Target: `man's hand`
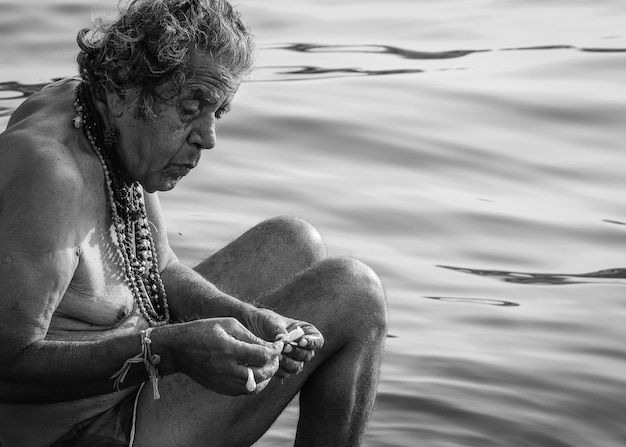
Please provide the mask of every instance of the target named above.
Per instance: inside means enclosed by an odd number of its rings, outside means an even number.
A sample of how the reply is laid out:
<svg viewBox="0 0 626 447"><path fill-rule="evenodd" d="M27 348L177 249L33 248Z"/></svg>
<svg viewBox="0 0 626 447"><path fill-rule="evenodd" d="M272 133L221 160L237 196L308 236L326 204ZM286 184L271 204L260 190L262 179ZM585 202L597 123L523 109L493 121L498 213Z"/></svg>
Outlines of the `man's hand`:
<svg viewBox="0 0 626 447"><path fill-rule="evenodd" d="M315 356L315 351L322 348L324 344L324 338L314 325L301 321L286 318L268 309L256 309L247 315L244 323L253 333L267 341L279 339L298 326L304 331L304 335L290 344L284 344L280 361L280 369L276 372L276 376L280 378L286 378L292 374L298 374L304 369L305 363L311 360Z"/></svg>
<svg viewBox="0 0 626 447"><path fill-rule="evenodd" d="M205 387L221 394L232 395L252 394L260 392L269 382L279 368L279 358L283 346L283 342L268 342L256 336L234 318L214 318L183 323L185 330L182 346L179 346L178 363L181 371ZM245 386L248 379L248 368L252 371L257 386L254 391L248 391Z"/></svg>

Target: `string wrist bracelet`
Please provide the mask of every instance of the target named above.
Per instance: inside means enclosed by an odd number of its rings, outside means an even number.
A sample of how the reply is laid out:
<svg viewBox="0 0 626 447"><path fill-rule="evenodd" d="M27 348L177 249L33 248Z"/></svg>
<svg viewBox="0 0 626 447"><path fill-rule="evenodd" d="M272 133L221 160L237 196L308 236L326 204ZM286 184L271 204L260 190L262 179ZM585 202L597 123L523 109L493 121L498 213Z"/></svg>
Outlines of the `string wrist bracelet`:
<svg viewBox="0 0 626 447"><path fill-rule="evenodd" d="M138 363L144 363L146 369L153 388L153 395L155 400L159 399L160 395L158 389L158 383L159 377L157 367L161 359L158 354L152 354L150 335L153 329L152 327L141 331L141 352L135 356L130 358L125 361L121 369L111 376L110 379L115 379L114 384L115 389L119 390L121 385L125 379L132 365Z"/></svg>

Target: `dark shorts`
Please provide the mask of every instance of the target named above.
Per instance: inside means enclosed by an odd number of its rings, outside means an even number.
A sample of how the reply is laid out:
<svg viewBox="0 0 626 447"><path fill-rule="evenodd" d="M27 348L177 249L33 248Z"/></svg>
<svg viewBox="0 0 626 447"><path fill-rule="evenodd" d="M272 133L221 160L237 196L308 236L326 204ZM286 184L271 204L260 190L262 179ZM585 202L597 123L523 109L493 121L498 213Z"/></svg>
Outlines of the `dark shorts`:
<svg viewBox="0 0 626 447"><path fill-rule="evenodd" d="M136 402L142 387L140 387L136 393L132 393L119 403L103 413L79 423L59 439L53 443L50 447L128 447L131 443L134 432L134 427L136 415Z"/></svg>

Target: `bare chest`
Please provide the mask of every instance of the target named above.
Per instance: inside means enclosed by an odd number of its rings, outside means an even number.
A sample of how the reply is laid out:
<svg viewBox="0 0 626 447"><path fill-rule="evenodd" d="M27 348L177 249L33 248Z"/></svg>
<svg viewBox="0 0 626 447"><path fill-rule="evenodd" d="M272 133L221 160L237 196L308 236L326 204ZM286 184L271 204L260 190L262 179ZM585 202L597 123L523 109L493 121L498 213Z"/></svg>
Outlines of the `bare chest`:
<svg viewBox="0 0 626 447"><path fill-rule="evenodd" d="M122 256L113 238L110 227L105 224L95 226L79 246L80 253L79 262L69 286L54 314L51 324L51 330L99 330L115 326L125 321L133 314L134 308L133 296L127 284Z"/></svg>

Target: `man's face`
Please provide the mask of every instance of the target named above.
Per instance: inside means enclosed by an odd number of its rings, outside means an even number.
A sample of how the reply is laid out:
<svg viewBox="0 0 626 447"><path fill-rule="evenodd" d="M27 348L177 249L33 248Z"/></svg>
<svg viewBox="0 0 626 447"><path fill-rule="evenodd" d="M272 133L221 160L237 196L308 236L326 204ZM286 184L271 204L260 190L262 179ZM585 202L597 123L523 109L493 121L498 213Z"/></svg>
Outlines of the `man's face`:
<svg viewBox="0 0 626 447"><path fill-rule="evenodd" d="M202 149L212 149L216 143L215 122L229 110L240 81L233 78L207 55L196 51L191 62L192 73L178 96L158 106L156 110L158 117L154 119L129 118L130 114L124 114L127 123L121 125L120 134L119 155L122 163L132 180L137 180L147 192L170 190L198 164Z"/></svg>

